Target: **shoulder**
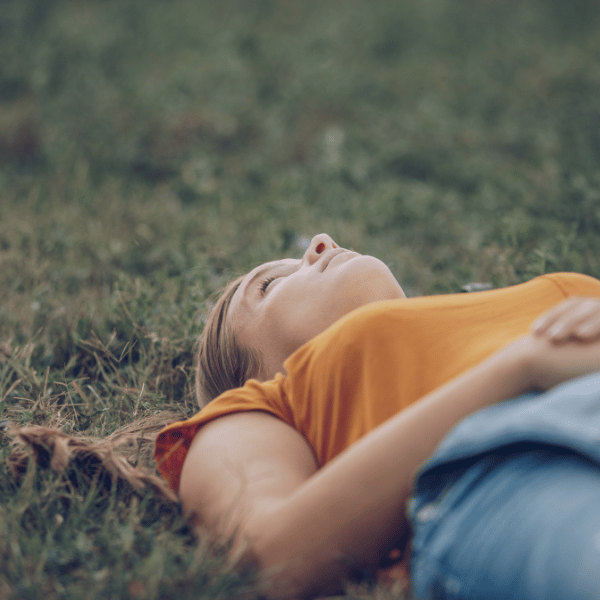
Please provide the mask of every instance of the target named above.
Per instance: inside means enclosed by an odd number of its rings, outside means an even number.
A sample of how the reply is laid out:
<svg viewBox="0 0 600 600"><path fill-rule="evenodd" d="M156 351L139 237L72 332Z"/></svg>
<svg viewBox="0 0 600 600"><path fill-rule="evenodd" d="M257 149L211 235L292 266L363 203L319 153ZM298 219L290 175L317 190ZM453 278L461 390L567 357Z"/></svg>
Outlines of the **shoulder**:
<svg viewBox="0 0 600 600"><path fill-rule="evenodd" d="M283 389L283 377L279 374L274 380L262 383L251 379L242 387L228 391L209 403L187 420L173 423L162 430L156 438L154 455L158 469L173 490L178 491L181 470L189 449L198 431L210 423L232 414L245 414L257 412L269 413L285 423L292 423L293 419Z"/></svg>
<svg viewBox="0 0 600 600"><path fill-rule="evenodd" d="M228 415L210 422L197 432L185 459L181 475L180 494L185 511L193 514L199 523L226 536L234 533L237 527L246 527L244 522L249 515L259 515L288 495L317 470L316 461L308 444L298 432L279 419L265 412L255 411Z"/></svg>
<svg viewBox="0 0 600 600"><path fill-rule="evenodd" d="M579 295L586 296L600 296L600 280L588 275L569 272L560 272L543 275L531 281L536 282L537 280L551 282L561 290L565 296Z"/></svg>

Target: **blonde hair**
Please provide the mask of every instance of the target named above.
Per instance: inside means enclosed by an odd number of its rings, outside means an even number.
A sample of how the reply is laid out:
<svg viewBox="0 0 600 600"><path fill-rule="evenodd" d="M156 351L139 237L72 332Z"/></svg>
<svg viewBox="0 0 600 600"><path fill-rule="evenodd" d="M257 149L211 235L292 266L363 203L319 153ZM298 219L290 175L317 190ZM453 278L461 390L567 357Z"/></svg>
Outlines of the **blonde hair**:
<svg viewBox="0 0 600 600"><path fill-rule="evenodd" d="M262 366L262 358L259 352L238 342L234 331L227 319L227 315L233 296L242 283L244 276L240 276L229 284L225 289L207 318L205 327L199 341L196 369L196 393L198 402L201 407L227 390L243 386L248 379L259 377Z"/></svg>
<svg viewBox="0 0 600 600"><path fill-rule="evenodd" d="M168 486L165 480L156 474L152 453L156 434L175 419L181 420L182 414L166 411L159 414L146 417L119 429L107 437L101 438L79 434L69 435L56 428L39 426L17 427L9 423L8 432L12 439L11 450L3 462L15 477L18 486L25 480L31 461L42 469L52 470L67 486L67 490L82 490L96 488L100 498L107 498L115 491L127 498L136 497L141 498L148 489L152 490L159 501L161 513L170 510L178 511L179 503L177 496Z"/></svg>

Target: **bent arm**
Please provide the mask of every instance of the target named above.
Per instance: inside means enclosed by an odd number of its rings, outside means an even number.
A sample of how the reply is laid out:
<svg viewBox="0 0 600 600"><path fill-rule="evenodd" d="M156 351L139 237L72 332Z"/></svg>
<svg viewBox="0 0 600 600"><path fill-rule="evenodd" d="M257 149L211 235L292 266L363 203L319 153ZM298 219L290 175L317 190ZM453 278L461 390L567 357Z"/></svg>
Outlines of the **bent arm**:
<svg viewBox="0 0 600 600"><path fill-rule="evenodd" d="M353 569L374 566L406 531L405 504L410 492L414 473L450 429L466 416L482 408L518 395L547 381L548 373L568 359L575 370L584 352L580 346L553 346L546 341L527 337L520 340L401 412L370 433L318 471L308 446L293 429L267 414L235 415L219 419L202 429L192 445L182 473L181 494L185 509L197 513L202 521L212 528L227 515L235 513L238 525L237 540L246 539L264 574L273 575L270 595L278 597L293 597L334 591ZM600 345L594 343L593 356L585 365L588 372L598 361ZM231 528L221 527L222 533L232 533ZM222 442L227 428L228 442ZM565 371L559 377L572 377Z"/></svg>

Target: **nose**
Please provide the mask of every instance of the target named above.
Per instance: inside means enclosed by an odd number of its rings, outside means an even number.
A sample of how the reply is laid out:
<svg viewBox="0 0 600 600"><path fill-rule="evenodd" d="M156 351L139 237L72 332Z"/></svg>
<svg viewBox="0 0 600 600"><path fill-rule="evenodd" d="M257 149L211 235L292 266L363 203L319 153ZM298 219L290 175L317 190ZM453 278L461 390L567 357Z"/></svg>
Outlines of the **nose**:
<svg viewBox="0 0 600 600"><path fill-rule="evenodd" d="M310 265L314 264L325 251L339 247L328 234L322 233L313 237L310 244L305 253L302 260Z"/></svg>

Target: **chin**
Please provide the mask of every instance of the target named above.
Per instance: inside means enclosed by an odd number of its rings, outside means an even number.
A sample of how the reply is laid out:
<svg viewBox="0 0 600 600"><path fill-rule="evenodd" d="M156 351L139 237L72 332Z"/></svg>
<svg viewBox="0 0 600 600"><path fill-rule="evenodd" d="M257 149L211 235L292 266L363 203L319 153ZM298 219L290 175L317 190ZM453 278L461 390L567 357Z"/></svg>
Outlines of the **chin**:
<svg viewBox="0 0 600 600"><path fill-rule="evenodd" d="M369 302L401 298L406 297L401 287L387 265L379 259L368 255L358 255L339 266L348 268L353 280L353 285L358 289L363 288L365 296L373 298Z"/></svg>
<svg viewBox="0 0 600 600"><path fill-rule="evenodd" d="M338 288L338 294L342 290L342 304L344 313L374 302L404 298L405 295L398 283L389 270L381 261L379 267L372 262L363 260L353 259L358 262L343 273L341 269L339 274L343 279ZM349 260L348 267L352 266Z"/></svg>

